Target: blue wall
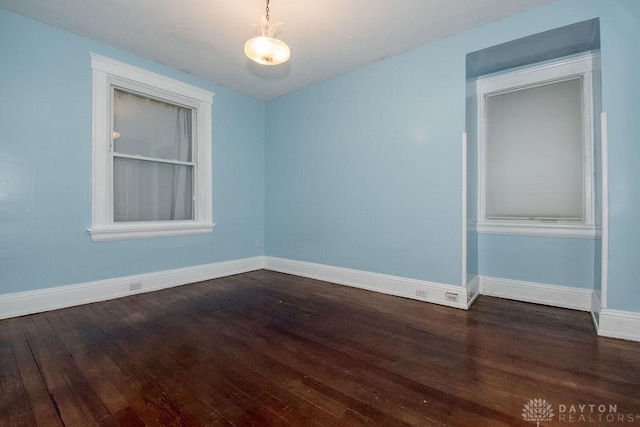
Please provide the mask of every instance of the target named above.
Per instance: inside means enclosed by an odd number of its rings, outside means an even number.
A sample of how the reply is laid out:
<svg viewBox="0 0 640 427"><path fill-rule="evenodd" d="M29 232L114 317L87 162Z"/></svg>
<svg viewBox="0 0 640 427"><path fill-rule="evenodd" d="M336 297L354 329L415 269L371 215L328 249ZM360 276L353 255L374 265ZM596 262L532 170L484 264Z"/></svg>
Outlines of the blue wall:
<svg viewBox="0 0 640 427"><path fill-rule="evenodd" d="M477 234L471 226L468 234L469 248L468 252L469 266L478 263L478 271L484 276L504 278L591 289L599 287L599 275L593 275L600 267L599 249L600 242L593 239L556 238L510 235ZM477 218L477 200L478 188L477 177L478 111L475 81L479 77L565 56L600 50L599 19L593 19L517 39L467 54L467 102L466 115L469 144L468 188L469 200L468 212L470 220ZM598 64L594 72L594 145L597 149L595 164L599 165L601 156L599 149L600 137L601 86ZM595 181L595 205L597 214L602 201L601 186ZM601 225L600 217L596 214L597 226ZM475 239L476 247L471 246ZM597 178L601 178L601 174L597 173Z"/></svg>
<svg viewBox="0 0 640 427"><path fill-rule="evenodd" d="M461 269L460 135L465 129L465 54L574 23L599 17L601 26L603 110L609 113L611 230L610 251L609 308L640 311L640 287L634 279L633 266L640 257L640 226L636 218L640 208L640 146L634 137L634 122L640 115L640 88L636 76L640 61L637 45L640 41L640 2L633 0L563 0L444 39L267 103L266 146L266 222L268 255L379 272L456 285L462 284ZM479 268L481 274L591 289L594 285L594 261L597 257L594 240L541 238L527 239L526 248L516 236L482 236L478 238Z"/></svg>
<svg viewBox="0 0 640 427"><path fill-rule="evenodd" d="M267 103L266 141L267 185L267 255L446 283L461 285L461 136L464 129L465 85L465 58L457 53L450 42L446 41L421 48Z"/></svg>
<svg viewBox="0 0 640 427"><path fill-rule="evenodd" d="M640 116L640 89L636 75L640 67L640 2L633 0L560 0L551 4L433 43L264 104L180 72L0 10L0 236L0 293L17 292L265 254L253 241L264 238L268 255L460 285L465 280L461 276L461 134L465 129L465 54L598 16L601 27L603 110L609 114L610 168L610 221L609 308L640 312L640 288L633 273L640 255L640 167L640 150L634 126ZM214 136L214 220L218 224L212 235L92 243L86 230L91 222L91 73L88 52L93 52L154 71L215 92L213 114ZM482 275L489 269L506 277L581 287L594 283L592 264L597 254L590 241L564 238L562 244L545 237L530 245L547 258L534 258L507 252L518 244L509 236L484 236L477 245L485 257L478 267Z"/></svg>
<svg viewBox="0 0 640 427"><path fill-rule="evenodd" d="M0 181L0 294L44 288L262 255L263 247L255 248L255 239L264 239L264 103L232 92L226 89L106 46L0 10ZM91 126L92 80L89 52L93 52L189 83L216 93L213 105L213 215L217 225L212 234L187 237L163 238L93 243L87 230L91 225Z"/></svg>
<svg viewBox="0 0 640 427"><path fill-rule="evenodd" d="M594 239L546 237L500 235L494 234L478 234L479 271L481 275L493 277L504 278L548 284L593 289L594 281Z"/></svg>
<svg viewBox="0 0 640 427"><path fill-rule="evenodd" d="M603 110L608 114L609 138L609 217L610 221L609 248L609 275L608 308L624 310L640 311L640 285L634 273L640 259L640 224L637 219L640 208L640 148L637 131L640 114L640 86L637 80L638 70L640 70L640 52L638 48L640 41L640 2L632 0L621 0L617 2L598 2L599 6L610 5L601 12L610 19L604 22L602 30L603 53L602 64Z"/></svg>

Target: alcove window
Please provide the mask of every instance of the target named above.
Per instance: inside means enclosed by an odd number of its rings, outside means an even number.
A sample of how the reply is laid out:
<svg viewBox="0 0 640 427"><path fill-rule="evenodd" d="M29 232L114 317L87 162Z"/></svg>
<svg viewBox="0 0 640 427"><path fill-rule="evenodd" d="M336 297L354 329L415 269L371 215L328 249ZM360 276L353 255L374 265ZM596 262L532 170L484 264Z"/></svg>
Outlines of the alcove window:
<svg viewBox="0 0 640 427"><path fill-rule="evenodd" d="M566 58L481 78L477 81L479 162L478 232L516 234L553 235L580 237L593 237L595 230L594 222L593 169L593 96L592 77L594 54Z"/></svg>

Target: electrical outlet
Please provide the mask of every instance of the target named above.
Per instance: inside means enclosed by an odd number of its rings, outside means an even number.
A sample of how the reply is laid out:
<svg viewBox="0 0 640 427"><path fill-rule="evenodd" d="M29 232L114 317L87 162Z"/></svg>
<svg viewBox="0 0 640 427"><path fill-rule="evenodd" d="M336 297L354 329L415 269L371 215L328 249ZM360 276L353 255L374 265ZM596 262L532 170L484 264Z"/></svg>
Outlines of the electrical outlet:
<svg viewBox="0 0 640 427"><path fill-rule="evenodd" d="M416 289L416 296L426 298L427 296L427 291L425 290L420 289Z"/></svg>
<svg viewBox="0 0 640 427"><path fill-rule="evenodd" d="M458 302L458 294L447 292L446 291L445 296L446 301L453 302Z"/></svg>
<svg viewBox="0 0 640 427"><path fill-rule="evenodd" d="M138 290L142 289L142 282L140 281L136 282L131 282L129 285L129 290L132 291Z"/></svg>
<svg viewBox="0 0 640 427"><path fill-rule="evenodd" d="M261 243L260 239L256 239L255 242L255 247L258 248L260 247Z"/></svg>

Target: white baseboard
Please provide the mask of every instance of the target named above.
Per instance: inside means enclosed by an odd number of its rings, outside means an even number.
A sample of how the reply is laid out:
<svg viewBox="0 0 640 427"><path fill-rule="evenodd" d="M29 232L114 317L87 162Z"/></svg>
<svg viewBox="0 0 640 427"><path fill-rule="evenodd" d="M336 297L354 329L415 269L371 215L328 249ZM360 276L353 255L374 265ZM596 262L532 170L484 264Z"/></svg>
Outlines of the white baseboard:
<svg viewBox="0 0 640 427"><path fill-rule="evenodd" d="M364 271L293 260L273 257L265 257L265 269L329 282L392 295L464 309L468 309L467 298L467 292L464 287L437 283ZM447 294L457 295L457 302L447 300ZM417 294L422 291L425 296Z"/></svg>
<svg viewBox="0 0 640 427"><path fill-rule="evenodd" d="M97 281L24 292L0 295L0 319L31 314L121 297L138 293L146 292L203 281L261 269L264 267L264 256L255 257L184 268ZM133 291L129 290L129 285L133 282L141 284L142 289Z"/></svg>
<svg viewBox="0 0 640 427"><path fill-rule="evenodd" d="M601 303L599 293L594 291L592 294L591 309L590 311L593 323L597 332L599 330L599 326L601 309Z"/></svg>
<svg viewBox="0 0 640 427"><path fill-rule="evenodd" d="M471 306L480 295L480 276L475 276L467 285L467 291L468 299L467 308L470 308Z"/></svg>
<svg viewBox="0 0 640 427"><path fill-rule="evenodd" d="M480 276L480 293L484 295L516 300L520 301L540 304L585 311L590 311L592 303L592 290L530 282L500 278Z"/></svg>
<svg viewBox="0 0 640 427"><path fill-rule="evenodd" d="M413 299L467 310L479 295L487 295L528 302L587 311L591 311L594 322L600 336L640 341L640 313L606 309L601 309L598 295L590 290L481 276L476 277L465 287L444 284L325 265L279 258L260 256L210 264L59 287L0 295L0 319L25 315L111 299L139 293L147 292L263 269L286 273ZM133 291L129 290L129 285L134 282L142 284L142 289ZM447 293L458 296L457 302L447 300ZM422 291L426 296L418 295Z"/></svg>
<svg viewBox="0 0 640 427"><path fill-rule="evenodd" d="M617 338L636 341L640 341L640 313L608 309L601 309L599 317L598 335L608 337Z"/></svg>

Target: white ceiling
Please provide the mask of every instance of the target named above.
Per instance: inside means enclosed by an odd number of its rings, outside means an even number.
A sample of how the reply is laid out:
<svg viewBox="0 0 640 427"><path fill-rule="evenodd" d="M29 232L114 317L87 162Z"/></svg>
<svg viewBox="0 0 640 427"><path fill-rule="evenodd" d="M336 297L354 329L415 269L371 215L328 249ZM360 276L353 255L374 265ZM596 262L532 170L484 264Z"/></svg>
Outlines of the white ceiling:
<svg viewBox="0 0 640 427"><path fill-rule="evenodd" d="M460 32L482 24L554 1L546 0L270 0L270 22L284 22L275 35L290 46L292 54L291 61L279 66L260 66L247 59L243 52L244 41L259 34L259 28L254 25L264 13L265 0L0 0L0 7L88 38L93 39L186 72L259 99L270 99L336 76L382 59Z"/></svg>

